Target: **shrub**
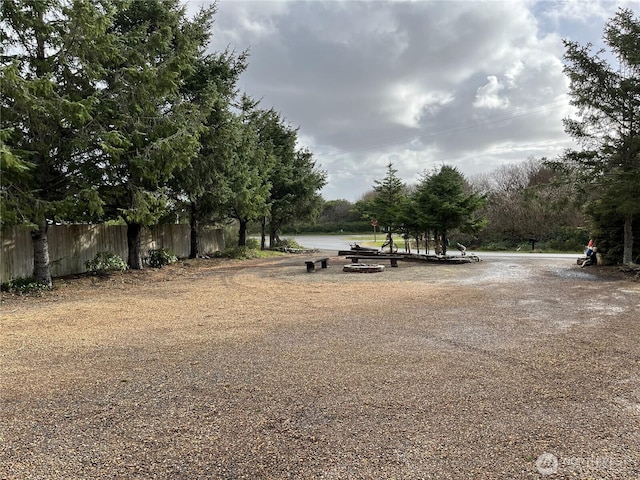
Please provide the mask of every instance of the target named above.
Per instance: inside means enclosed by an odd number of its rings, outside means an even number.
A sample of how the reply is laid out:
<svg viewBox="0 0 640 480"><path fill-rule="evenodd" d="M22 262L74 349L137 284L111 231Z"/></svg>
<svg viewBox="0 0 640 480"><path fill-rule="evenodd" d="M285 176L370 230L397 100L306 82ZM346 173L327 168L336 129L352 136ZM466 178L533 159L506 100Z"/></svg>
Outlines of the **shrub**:
<svg viewBox="0 0 640 480"><path fill-rule="evenodd" d="M174 263L178 260L176 255L170 249L153 249L149 250L148 265L154 268L161 268L166 265Z"/></svg>
<svg viewBox="0 0 640 480"><path fill-rule="evenodd" d="M110 272L125 271L128 267L125 261L119 255L108 252L98 252L93 260L85 262L85 266L90 273L97 274L105 274Z"/></svg>
<svg viewBox="0 0 640 480"><path fill-rule="evenodd" d="M20 295L33 293L37 294L50 289L47 285L37 281L32 277L28 277L26 278L21 278L13 279L0 285L0 290L3 291Z"/></svg>
<svg viewBox="0 0 640 480"><path fill-rule="evenodd" d="M300 249L304 248L295 241L296 240L286 238L282 238L276 244L271 247L274 248L285 248Z"/></svg>
<svg viewBox="0 0 640 480"><path fill-rule="evenodd" d="M255 238L247 238L245 244L246 247L252 249L259 249L260 247L260 240L259 240Z"/></svg>
<svg viewBox="0 0 640 480"><path fill-rule="evenodd" d="M220 255L227 258L238 259L242 260L249 259L260 258L260 254L259 250L245 246L239 247L233 247L226 250Z"/></svg>

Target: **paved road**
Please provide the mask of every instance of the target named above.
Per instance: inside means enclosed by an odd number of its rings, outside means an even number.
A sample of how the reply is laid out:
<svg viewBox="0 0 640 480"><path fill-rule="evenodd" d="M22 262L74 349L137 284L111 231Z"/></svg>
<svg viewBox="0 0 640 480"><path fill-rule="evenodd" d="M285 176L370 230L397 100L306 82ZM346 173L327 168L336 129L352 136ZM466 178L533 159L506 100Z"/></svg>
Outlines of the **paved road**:
<svg viewBox="0 0 640 480"><path fill-rule="evenodd" d="M349 249L349 245L351 241L348 236L332 235L299 235L287 237L308 248L317 248L323 250L342 250ZM560 260L569 259L575 259L580 256L576 254L561 254L541 253L519 252L480 252L477 254L484 258L503 258L507 259L526 258L533 258L556 259ZM458 254L457 250L453 249L449 253L454 255Z"/></svg>

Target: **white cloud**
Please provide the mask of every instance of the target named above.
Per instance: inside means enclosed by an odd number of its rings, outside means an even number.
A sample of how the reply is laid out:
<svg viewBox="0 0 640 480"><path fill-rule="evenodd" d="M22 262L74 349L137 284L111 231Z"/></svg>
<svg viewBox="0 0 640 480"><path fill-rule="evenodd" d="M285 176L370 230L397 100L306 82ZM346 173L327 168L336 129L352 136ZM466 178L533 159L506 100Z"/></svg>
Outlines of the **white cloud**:
<svg viewBox="0 0 640 480"><path fill-rule="evenodd" d="M600 1L596 0L591 1L577 0L566 0L558 2L548 2L544 7L545 16L549 19L559 23L568 19L585 24L591 19L595 18L603 21L608 19L611 14L611 0ZM619 5L624 5L625 3L632 4L637 2L620 2Z"/></svg>
<svg viewBox="0 0 640 480"><path fill-rule="evenodd" d="M387 102L382 108L384 113L388 113L391 119L401 125L412 128L418 127L420 119L425 112L431 115L436 114L439 109L453 100L451 92L431 92L425 89L418 83L400 83L391 84L384 96Z"/></svg>
<svg viewBox="0 0 640 480"><path fill-rule="evenodd" d="M452 163L467 175L488 171L502 164L525 160L528 156L555 156L571 142L563 131L562 118L570 112L567 97L568 83L562 71L563 37L596 42L602 35L605 20L615 14L618 2L455 1L384 2L308 1L220 1L213 30L213 48L220 51L228 45L239 51L250 49L249 67L238 86L261 101L265 108L273 107L299 129L300 143L305 141L329 176L329 183L323 192L326 198L356 199L385 174L386 164L392 160L405 180L414 181L418 173L444 163Z"/></svg>
<svg viewBox="0 0 640 480"><path fill-rule="evenodd" d="M487 77L488 83L477 89L475 100L473 106L477 108L500 109L506 109L509 105L508 97L500 96L500 92L506 87L499 82L496 76L492 75Z"/></svg>

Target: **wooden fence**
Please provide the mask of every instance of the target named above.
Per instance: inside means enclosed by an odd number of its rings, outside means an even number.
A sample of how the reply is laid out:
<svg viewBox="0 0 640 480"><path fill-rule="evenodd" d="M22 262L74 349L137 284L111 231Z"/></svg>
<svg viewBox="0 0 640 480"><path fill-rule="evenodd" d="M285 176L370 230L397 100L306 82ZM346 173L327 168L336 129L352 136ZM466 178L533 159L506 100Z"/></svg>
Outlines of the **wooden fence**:
<svg viewBox="0 0 640 480"><path fill-rule="evenodd" d="M48 230L48 240L52 276L56 277L86 272L85 262L94 258L97 253L105 251L116 254L126 260L128 255L126 226L86 225L51 225ZM0 264L0 284L13 279L30 277L33 273L33 248L30 227L16 226L3 229L0 233L1 237ZM143 252L153 249L163 248L171 250L180 258L188 257L190 250L190 225L171 224L158 226L151 229L143 229L141 239ZM212 253L219 250L224 250L224 238L222 228L204 230L200 231L200 251L204 253Z"/></svg>

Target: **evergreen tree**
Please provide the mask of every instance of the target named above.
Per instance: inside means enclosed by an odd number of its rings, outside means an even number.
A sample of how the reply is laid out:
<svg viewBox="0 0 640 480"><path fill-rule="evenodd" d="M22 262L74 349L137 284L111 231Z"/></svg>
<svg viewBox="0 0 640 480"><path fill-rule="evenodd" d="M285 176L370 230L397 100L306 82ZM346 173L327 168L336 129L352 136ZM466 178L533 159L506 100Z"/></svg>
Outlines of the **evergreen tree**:
<svg viewBox="0 0 640 480"><path fill-rule="evenodd" d="M259 145L269 160L271 167L268 172L268 182L270 186L268 202L269 208L263 222L262 245L264 245L265 230L268 224L270 246L274 246L279 240L279 233L282 227L296 220L307 220L321 209L321 198L318 192L326 183L326 173L317 168L311 152L305 149L296 149L297 139L297 130L288 125L278 112L272 109L257 111L253 118L253 122L256 127Z"/></svg>
<svg viewBox="0 0 640 480"><path fill-rule="evenodd" d="M1 4L2 20L1 36L0 105L2 152L2 171L0 189L3 221L31 224L34 253L34 277L39 282L51 287L51 279L47 232L49 223L56 220L70 220L102 213L102 204L92 184L80 171L88 164L92 147L90 127L95 120L99 103L99 86L104 74L103 64L115 51L112 37L108 31L115 11L109 2L98 3L82 0L67 2L56 0L27 1L23 0L3 0Z"/></svg>
<svg viewBox="0 0 640 480"><path fill-rule="evenodd" d="M443 165L439 172L424 176L415 193L415 203L419 218L419 222L425 230L431 230L435 233L434 240L442 247L442 253L446 254L448 243L448 235L451 230L456 229L467 231L475 229L482 221L473 214L484 204L484 198L474 193L469 193L463 175L454 167Z"/></svg>
<svg viewBox="0 0 640 480"><path fill-rule="evenodd" d="M318 192L326 183L326 173L318 168L311 152L307 149L296 150L291 159L292 163L288 165L283 162L277 162L271 176L273 186L271 194L270 225L270 242L277 242L279 233L283 226L290 224L296 221L304 221L312 219L319 213L322 205L322 198Z"/></svg>
<svg viewBox="0 0 640 480"><path fill-rule="evenodd" d="M188 101L202 105L203 111L210 110L204 119L199 138L200 148L197 156L175 174L170 183L173 197L177 204L186 210L190 228L190 258L196 258L199 254L199 229L201 223L215 223L227 220L229 212L224 209L232 193L224 172L235 159L238 135L237 129L241 127L231 109L236 93L236 83L240 74L246 69L246 52L237 56L231 52L226 51L220 54L208 55L200 60L194 74L187 79L183 88L183 94Z"/></svg>
<svg viewBox="0 0 640 480"><path fill-rule="evenodd" d="M604 52L591 53L591 44L582 46L572 41L565 41L565 71L570 81L571 104L578 108L579 119L565 118L565 130L583 146L581 150L567 152L563 160L564 164L574 168L580 175L579 179L582 186L590 189L594 198L603 200L612 209L609 218L622 218L623 225L621 261L626 264L633 263L633 220L640 212L640 20L634 16L631 10L621 9L609 22L605 28L604 40L609 49L610 57L616 59L617 65L613 66L602 56Z"/></svg>
<svg viewBox="0 0 640 480"><path fill-rule="evenodd" d="M138 1L114 0L117 10L111 31L116 36L118 51L107 64L103 88L100 93L101 111L97 121L99 128L99 148L92 173L105 205L107 215L113 218L122 218L127 223L128 263L131 268L142 269L140 237L142 227L154 225L168 211L168 182L178 170L189 164L199 151L198 136L207 111L200 104L187 101L183 94L183 84L194 74L207 42L214 12L213 8L201 10L192 20L186 19L185 8L176 0L156 0Z"/></svg>
<svg viewBox="0 0 640 480"><path fill-rule="evenodd" d="M399 231L403 226L406 192L406 186L397 175L397 169L394 168L392 163L387 164L387 173L383 180L374 180L374 189L376 194L366 206L365 215L377 220L382 230L387 232L387 241L390 251L394 251L394 243L393 234Z"/></svg>
<svg viewBox="0 0 640 480"><path fill-rule="evenodd" d="M220 176L220 188L227 189L226 199L220 198L221 204L228 217L236 220L239 224L238 245L243 247L246 243L247 227L250 221L256 221L268 214L271 188L270 173L275 161L273 157L268 154L260 140L259 128L260 124L258 120L263 112L256 108L259 102L255 101L245 94L241 100L241 112L236 118L232 143L233 147L232 155L216 165L216 169Z"/></svg>

